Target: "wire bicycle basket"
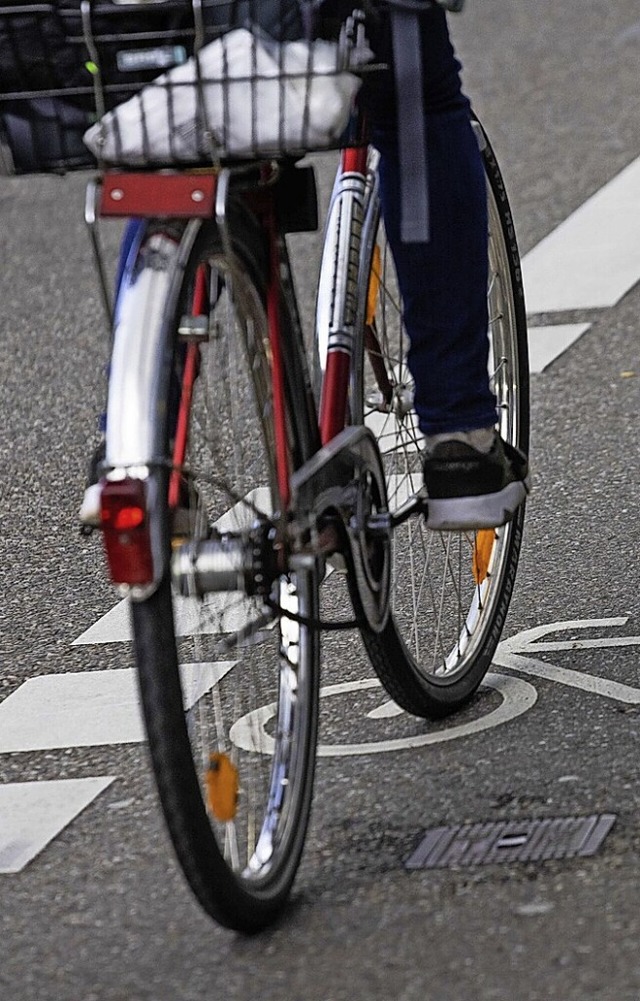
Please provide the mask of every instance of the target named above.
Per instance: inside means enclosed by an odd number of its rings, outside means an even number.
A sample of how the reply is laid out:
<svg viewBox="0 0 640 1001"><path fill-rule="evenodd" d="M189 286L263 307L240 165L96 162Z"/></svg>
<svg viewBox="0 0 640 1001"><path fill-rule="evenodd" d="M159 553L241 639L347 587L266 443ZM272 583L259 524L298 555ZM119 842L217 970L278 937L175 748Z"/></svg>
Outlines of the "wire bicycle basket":
<svg viewBox="0 0 640 1001"><path fill-rule="evenodd" d="M338 147L371 52L367 48L360 17L349 17L339 38L314 37L308 15L317 4L314 0L57 0L46 3L31 2L0 5L0 157L4 148L4 169L11 173L61 172L94 166L173 167L208 165L227 159L266 157Z"/></svg>

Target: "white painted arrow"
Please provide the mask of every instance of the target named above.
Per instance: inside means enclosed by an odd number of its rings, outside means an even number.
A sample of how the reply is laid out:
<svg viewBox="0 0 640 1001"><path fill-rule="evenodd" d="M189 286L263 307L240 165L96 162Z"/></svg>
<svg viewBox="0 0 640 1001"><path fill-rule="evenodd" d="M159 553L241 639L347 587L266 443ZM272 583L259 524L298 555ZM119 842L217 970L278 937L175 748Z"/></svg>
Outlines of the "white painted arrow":
<svg viewBox="0 0 640 1001"><path fill-rule="evenodd" d="M546 651L611 648L616 647L640 645L640 636L575 639L562 641L538 642L541 637L560 631L579 630L590 628L606 628L624 625L628 617L570 620L552 623L526 630L500 643L492 663L506 668L563 684L627 704L640 704L640 689L600 677L550 664L525 654Z"/></svg>
<svg viewBox="0 0 640 1001"><path fill-rule="evenodd" d="M19 872L38 854L102 792L115 780L111 776L89 778L0 784L0 874L11 874Z"/></svg>
<svg viewBox="0 0 640 1001"><path fill-rule="evenodd" d="M143 742L145 735L139 702L136 672L132 669L110 670L46 675L29 679L0 704L0 753ZM235 661L181 665L184 705L188 710L233 668Z"/></svg>

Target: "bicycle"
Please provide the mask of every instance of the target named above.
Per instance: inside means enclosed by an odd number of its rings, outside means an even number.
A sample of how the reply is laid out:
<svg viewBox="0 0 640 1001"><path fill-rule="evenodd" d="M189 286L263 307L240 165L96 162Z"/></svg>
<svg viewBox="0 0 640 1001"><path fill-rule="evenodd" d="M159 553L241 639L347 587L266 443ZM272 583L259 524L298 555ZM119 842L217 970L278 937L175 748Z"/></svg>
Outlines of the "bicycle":
<svg viewBox="0 0 640 1001"><path fill-rule="evenodd" d="M311 808L318 723L321 631L358 627L373 667L392 699L418 717L444 716L469 701L482 682L499 639L513 589L523 528L524 506L504 528L474 533L434 533L425 528L420 452L399 302L380 218L376 152L361 141L343 148L325 228L312 348L303 336L286 236L318 225L314 168L299 162L306 145L186 166L176 161L130 169L107 168L89 185L87 216L97 249L96 216L140 219L126 254L113 311L113 347L109 377L105 460L101 470L102 530L111 578L130 597L135 654L152 764L169 833L184 874L203 909L222 925L252 933L272 922L285 906L300 862ZM475 124L487 174L491 279L489 284L491 367L502 437L526 451L528 443L528 377L524 299L512 217L495 155L479 122ZM323 605L335 570L344 571L355 615L349 620L328 620ZM90 8L84 25L97 65L101 39L92 33ZM350 22L346 48L359 44L359 19ZM195 32L203 24L195 5Z"/></svg>

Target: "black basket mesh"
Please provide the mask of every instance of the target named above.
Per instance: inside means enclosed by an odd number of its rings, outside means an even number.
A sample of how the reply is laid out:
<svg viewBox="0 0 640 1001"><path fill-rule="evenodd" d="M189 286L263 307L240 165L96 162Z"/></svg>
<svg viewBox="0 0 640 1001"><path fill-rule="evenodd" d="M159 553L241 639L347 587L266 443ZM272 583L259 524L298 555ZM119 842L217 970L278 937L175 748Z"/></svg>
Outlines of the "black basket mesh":
<svg viewBox="0 0 640 1001"><path fill-rule="evenodd" d="M130 166L162 166L206 163L227 157L253 157L337 146L348 107L358 86L357 78L344 71L346 47L330 41L300 42L310 29L306 13L318 3L313 0L161 0L62 0L0 5L0 154L14 173L84 169L97 161ZM87 129L99 120L90 139L91 152L82 140ZM338 2L341 17L352 5Z"/></svg>

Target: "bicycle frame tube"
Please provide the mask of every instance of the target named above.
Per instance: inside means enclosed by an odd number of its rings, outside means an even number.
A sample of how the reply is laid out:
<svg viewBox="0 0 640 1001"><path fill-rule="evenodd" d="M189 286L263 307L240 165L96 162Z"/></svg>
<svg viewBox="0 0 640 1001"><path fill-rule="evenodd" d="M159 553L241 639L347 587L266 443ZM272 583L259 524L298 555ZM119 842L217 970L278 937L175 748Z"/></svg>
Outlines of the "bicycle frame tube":
<svg viewBox="0 0 640 1001"><path fill-rule="evenodd" d="M194 387L199 368L200 358L199 342L186 343L180 402L178 411L173 452L173 465L169 485L169 509L174 510L179 504L182 476L181 471L185 461L188 440L189 422ZM191 311L194 317L205 316L208 303L208 292L207 283L209 275L208 269L201 266L196 275Z"/></svg>
<svg viewBox="0 0 640 1001"><path fill-rule="evenodd" d="M269 238L269 274L266 298L269 344L270 344L278 488L283 506L287 507L290 496L289 474L290 470L286 423L285 363L283 359L280 317L280 307L281 285L280 278L282 262L278 244L278 235L272 199L267 199L262 208L262 224ZM233 262L235 258L227 217L227 199L231 176L230 170L223 170L218 177L215 208L216 220L225 249L228 261Z"/></svg>
<svg viewBox="0 0 640 1001"><path fill-rule="evenodd" d="M377 174L367 168L368 151L365 146L344 149L334 185L326 226L316 309L316 335L321 368L323 373L320 403L320 424L321 440L324 445L344 428L348 417L349 382L358 374L352 371L352 361L357 349L356 339L363 322L361 311L366 297L360 293L364 282L368 286L369 274L361 274L362 261L368 261L371 242L374 238L378 218L377 199Z"/></svg>
<svg viewBox="0 0 640 1001"><path fill-rule="evenodd" d="M360 244L360 268L358 276L359 304L356 326L356 338L365 337L365 344L355 343L355 360L360 359L363 351L367 346L365 327L368 302L369 285L371 280L370 265L374 245L377 237L380 215L379 184L378 167L379 153L371 147L368 152L368 163L365 193L365 207ZM361 407L364 398L363 373L363 366L357 362L351 366L351 421L357 424L362 422L364 418ZM372 355L372 363L375 371L380 355L379 346L375 345ZM360 413L353 410L356 406L360 408Z"/></svg>
<svg viewBox="0 0 640 1001"><path fill-rule="evenodd" d="M284 364L282 354L280 315L280 262L277 245L275 223L271 213L268 223L270 242L270 257L269 280L267 291L267 302L269 341L271 350L271 360L277 472L279 492L284 508L288 506L290 498L289 470L289 454L287 444Z"/></svg>

